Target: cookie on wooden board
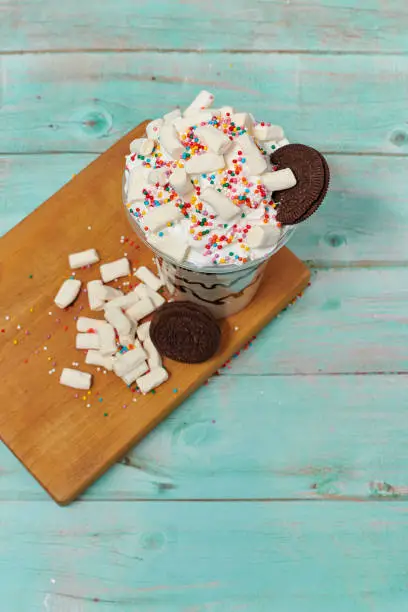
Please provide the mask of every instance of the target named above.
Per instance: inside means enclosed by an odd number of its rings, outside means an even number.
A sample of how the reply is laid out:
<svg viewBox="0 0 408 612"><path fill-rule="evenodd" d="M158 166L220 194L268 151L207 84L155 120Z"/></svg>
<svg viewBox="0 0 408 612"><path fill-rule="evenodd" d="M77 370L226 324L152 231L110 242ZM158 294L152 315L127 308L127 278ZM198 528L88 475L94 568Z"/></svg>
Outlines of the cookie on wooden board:
<svg viewBox="0 0 408 612"><path fill-rule="evenodd" d="M150 337L160 354L176 361L187 363L201 363L211 358L219 348L221 333L220 328L215 318L206 308L187 301L181 301L167 303L160 307L153 316L150 328Z"/></svg>

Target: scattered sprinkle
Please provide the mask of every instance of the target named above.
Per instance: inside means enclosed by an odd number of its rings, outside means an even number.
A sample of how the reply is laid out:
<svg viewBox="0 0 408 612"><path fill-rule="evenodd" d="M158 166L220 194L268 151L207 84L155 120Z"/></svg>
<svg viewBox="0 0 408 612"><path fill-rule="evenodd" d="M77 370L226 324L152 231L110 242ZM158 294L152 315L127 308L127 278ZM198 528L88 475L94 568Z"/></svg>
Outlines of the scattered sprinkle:
<svg viewBox="0 0 408 612"><path fill-rule="evenodd" d="M107 417L108 415L108 414L106 411L104 414L104 417Z"/></svg>
<svg viewBox="0 0 408 612"><path fill-rule="evenodd" d="M14 339L13 342L14 345L17 345L18 344L18 340L16 339Z"/></svg>
<svg viewBox="0 0 408 612"><path fill-rule="evenodd" d="M173 393L176 393L174 394L178 393L178 388L174 388L173 391Z"/></svg>

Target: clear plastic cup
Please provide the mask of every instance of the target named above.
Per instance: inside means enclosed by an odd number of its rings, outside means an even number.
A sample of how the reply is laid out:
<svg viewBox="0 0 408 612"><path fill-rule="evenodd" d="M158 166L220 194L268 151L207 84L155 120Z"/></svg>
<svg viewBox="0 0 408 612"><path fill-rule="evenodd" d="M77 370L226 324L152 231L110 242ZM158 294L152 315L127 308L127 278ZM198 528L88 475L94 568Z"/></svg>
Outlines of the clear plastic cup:
<svg viewBox="0 0 408 612"><path fill-rule="evenodd" d="M254 297L261 283L266 266L270 258L285 245L295 231L295 227L286 227L283 231L272 252L262 258L239 265L231 265L198 267L188 262L179 263L159 251L148 242L143 231L126 206L126 194L125 190L126 178L124 173L123 182L123 202L131 227L146 246L154 252L159 275L170 294L177 300L187 300L206 307L211 311L216 318L223 318L234 314L245 308Z"/></svg>

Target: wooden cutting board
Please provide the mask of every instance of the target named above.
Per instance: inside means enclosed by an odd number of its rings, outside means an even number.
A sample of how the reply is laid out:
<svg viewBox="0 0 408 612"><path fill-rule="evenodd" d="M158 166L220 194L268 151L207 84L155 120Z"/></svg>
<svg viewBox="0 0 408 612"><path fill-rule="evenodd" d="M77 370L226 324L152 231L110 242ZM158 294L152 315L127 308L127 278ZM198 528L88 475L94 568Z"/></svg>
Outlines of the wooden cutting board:
<svg viewBox="0 0 408 612"><path fill-rule="evenodd" d="M307 285L310 271L286 247L275 255L268 265L264 281L256 297L246 310L222 322L222 345L217 355L204 364L188 365L165 360L164 364L170 373L170 380L153 393L143 396L132 392L112 373L97 372L92 366L84 366L84 353L75 349L75 315L102 316L88 311L86 295L82 293L75 304L63 312L52 303L61 282L70 276L67 257L71 253L95 247L104 262L127 255L133 265L145 264L153 269L152 255L131 233L121 202L121 189L124 160L131 140L142 135L145 124L141 124L90 165L0 240L0 433L3 441L59 505L69 503L119 459L216 371L233 354L263 327ZM59 385L58 378L63 367L71 367L77 362L80 369L94 373L94 383L91 392L79 392ZM98 265L78 272L76 277L85 282L99 277ZM123 245L120 241L121 235L129 238Z"/></svg>

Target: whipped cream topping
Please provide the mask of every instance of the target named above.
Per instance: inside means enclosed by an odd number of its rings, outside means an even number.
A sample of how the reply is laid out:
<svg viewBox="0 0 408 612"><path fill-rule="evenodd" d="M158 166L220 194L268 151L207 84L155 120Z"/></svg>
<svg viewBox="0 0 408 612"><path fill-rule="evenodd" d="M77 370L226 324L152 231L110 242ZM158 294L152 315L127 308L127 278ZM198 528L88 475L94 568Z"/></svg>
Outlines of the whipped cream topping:
<svg viewBox="0 0 408 612"><path fill-rule="evenodd" d="M150 244L173 260L186 262L198 267L205 267L241 264L263 258L274 251L286 228L281 228L276 219L276 204L273 199L273 191L293 187L297 182L290 168L279 171L271 165L269 159L271 152L288 143L281 127L257 121L248 113L236 113L232 107L217 109L209 108L213 101L212 93L202 91L182 115L178 109L150 123L146 129L146 138L136 139L130 145L131 153L126 157L125 186L126 206Z"/></svg>

